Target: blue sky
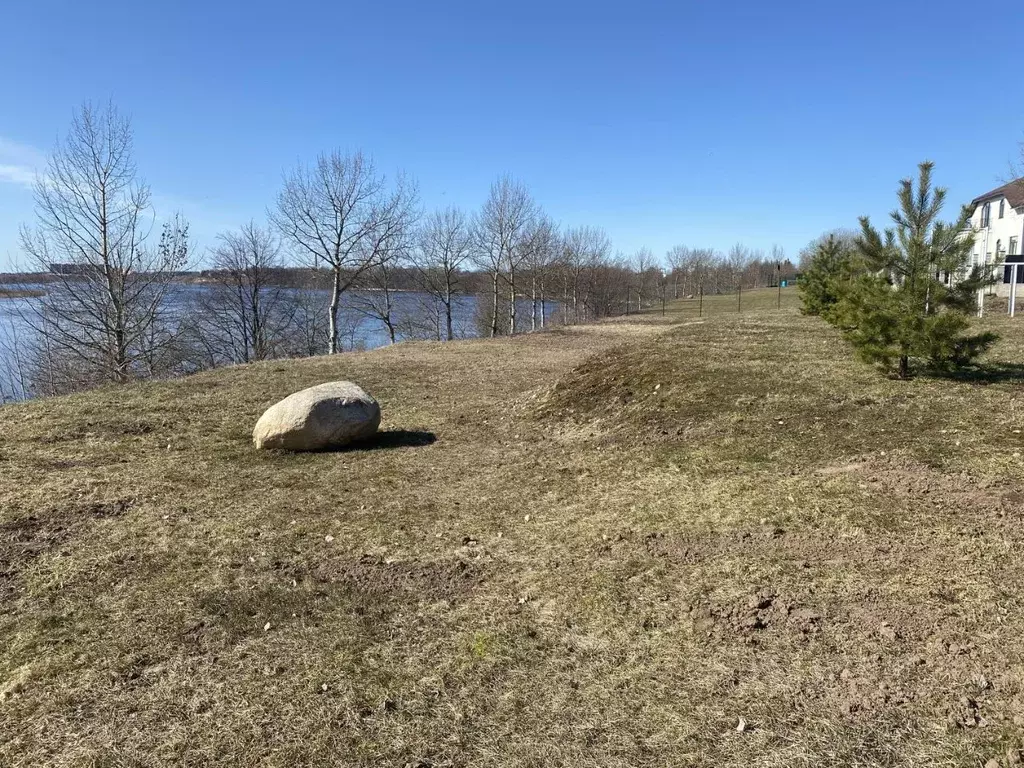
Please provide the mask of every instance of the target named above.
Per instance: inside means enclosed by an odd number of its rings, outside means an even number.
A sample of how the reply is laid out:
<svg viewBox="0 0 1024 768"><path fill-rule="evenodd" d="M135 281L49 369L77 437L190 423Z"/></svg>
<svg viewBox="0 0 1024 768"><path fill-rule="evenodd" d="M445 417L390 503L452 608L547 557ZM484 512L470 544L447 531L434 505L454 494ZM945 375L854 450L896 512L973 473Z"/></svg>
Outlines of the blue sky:
<svg viewBox="0 0 1024 768"><path fill-rule="evenodd" d="M791 254L825 229L854 225L860 213L883 218L893 206L897 182L926 157L937 162L936 177L958 204L1003 182L1024 138L1024 88L1018 39L1024 28L1024 5L1010 2L973 6L939 0L866 0L856 3L790 2L512 2L331 2L324 0L147 3L34 0L3 4L0 19L5 31L0 63L0 271L18 260L17 226L33 217L29 179L83 100L112 100L134 120L137 162L162 216L178 208L191 220L199 246L211 245L216 232L265 215L286 169L329 148L364 149L385 172L403 169L418 180L424 205L479 206L492 179L507 171L526 183L546 210L565 225L600 224L625 253L646 245L660 255L674 243L725 248L738 241L765 249L778 242Z"/></svg>

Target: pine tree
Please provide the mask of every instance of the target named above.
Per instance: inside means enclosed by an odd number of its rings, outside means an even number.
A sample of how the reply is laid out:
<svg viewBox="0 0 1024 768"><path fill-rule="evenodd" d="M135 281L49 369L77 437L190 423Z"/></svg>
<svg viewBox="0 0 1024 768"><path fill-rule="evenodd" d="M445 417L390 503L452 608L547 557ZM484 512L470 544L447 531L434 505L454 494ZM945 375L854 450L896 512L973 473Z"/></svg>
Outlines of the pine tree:
<svg viewBox="0 0 1024 768"><path fill-rule="evenodd" d="M799 287L802 303L802 314L821 316L830 320L830 313L839 301L857 271L854 254L849 244L838 238L834 234L830 234L814 246L809 262L801 277Z"/></svg>
<svg viewBox="0 0 1024 768"><path fill-rule="evenodd" d="M832 312L832 321L842 328L862 358L894 371L899 378L908 378L913 365L923 364L942 370L966 364L995 342L995 333L967 333L971 323L969 314L976 305L977 293L987 282L979 268L968 265L974 241L968 231L969 209L963 209L957 222L948 223L937 220L947 195L944 188L932 188L932 162L921 163L916 190L911 179L901 180L898 195L899 207L890 215L895 226L879 233L865 216L860 219L861 231L855 245L867 271L853 281ZM943 281L945 274L950 276L950 286Z"/></svg>

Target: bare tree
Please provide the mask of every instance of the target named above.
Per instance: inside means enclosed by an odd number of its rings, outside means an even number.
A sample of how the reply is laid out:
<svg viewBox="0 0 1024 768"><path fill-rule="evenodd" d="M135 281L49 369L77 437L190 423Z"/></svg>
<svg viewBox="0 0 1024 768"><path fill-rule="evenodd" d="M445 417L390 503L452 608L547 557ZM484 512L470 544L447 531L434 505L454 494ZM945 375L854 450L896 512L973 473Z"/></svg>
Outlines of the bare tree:
<svg viewBox="0 0 1024 768"><path fill-rule="evenodd" d="M398 264L396 258L387 258L381 260L363 272L352 298L352 308L361 315L381 323L387 332L390 345L396 343L399 318L396 317L396 298L394 280L394 271Z"/></svg>
<svg viewBox="0 0 1024 768"><path fill-rule="evenodd" d="M500 280L504 269L509 287L509 333L514 334L516 330L515 271L524 257L525 250L522 246L525 234L538 212L536 205L525 187L508 176L503 176L491 186L489 196L477 219L476 228L476 245L474 259L479 267L489 270L492 284L492 305L490 323L490 337L498 334L499 295Z"/></svg>
<svg viewBox="0 0 1024 768"><path fill-rule="evenodd" d="M673 298L678 300L680 282L684 275L690 254L690 249L685 246L677 245L670 249L666 255L666 260L669 267L669 279L671 280L673 288Z"/></svg>
<svg viewBox="0 0 1024 768"><path fill-rule="evenodd" d="M581 322L581 308L585 309L589 302L584 300L588 292L587 275L608 262L611 248L610 240L604 231L596 227L583 226L568 230L562 240L562 262L564 273L563 307L572 306L573 322Z"/></svg>
<svg viewBox="0 0 1024 768"><path fill-rule="evenodd" d="M772 274L772 278L771 283L776 282L781 274L783 264L786 260L785 250L777 244L773 244L771 248L770 255L768 262L768 267Z"/></svg>
<svg viewBox="0 0 1024 768"><path fill-rule="evenodd" d="M191 256L187 224L178 215L164 224L157 248L146 245L153 226L149 188L139 179L132 155L133 135L129 119L121 116L112 104L100 108L86 103L75 116L68 134L52 153L45 172L35 183L36 226L21 228L22 248L37 270L50 272L54 278L42 300L30 303L24 321L43 338L54 358L75 362L64 367L70 378L61 386L71 389L103 381L120 382L154 373L153 364L162 347L175 341L174 319L168 308L168 290L175 273L185 268Z"/></svg>
<svg viewBox="0 0 1024 768"><path fill-rule="evenodd" d="M720 254L709 248L695 248L690 251L687 261L686 268L689 275L691 293L701 296L708 292L709 284L721 262ZM718 285L710 286L717 293Z"/></svg>
<svg viewBox="0 0 1024 768"><path fill-rule="evenodd" d="M656 267L656 260L651 250L647 248L641 248L636 252L632 258L632 267L636 276L637 294L637 312L641 311L646 288L651 281L652 276L651 272Z"/></svg>
<svg viewBox="0 0 1024 768"><path fill-rule="evenodd" d="M422 289L443 306L445 331L445 338L450 341L454 338L453 323L454 301L459 289L459 276L463 266L471 256L473 245L473 231L471 222L463 211L454 207L433 212L419 233L418 246L414 251L412 258L419 275L419 283Z"/></svg>
<svg viewBox="0 0 1024 768"><path fill-rule="evenodd" d="M618 314L624 311L628 312L628 306L622 303L622 288L629 285L632 275L628 260L619 253L613 259L607 251L595 253L588 263L583 300L586 306L586 310L593 319Z"/></svg>
<svg viewBox="0 0 1024 768"><path fill-rule="evenodd" d="M558 256L559 239L556 226L552 220L546 216L538 216L525 239L524 246L526 252L525 263L529 271L531 304L531 331L537 330L539 317L539 326L542 330L546 324L546 281L549 269Z"/></svg>
<svg viewBox="0 0 1024 768"><path fill-rule="evenodd" d="M262 227L251 221L236 231L223 233L218 236L219 243L212 252L213 284L200 294L198 303L201 332L205 337L213 359L222 359L228 362L247 362L268 359L286 353L288 337L296 310L288 289L280 285L280 271L282 267L281 242L272 229Z"/></svg>
<svg viewBox="0 0 1024 768"><path fill-rule="evenodd" d="M329 307L328 353L339 352L338 312L342 295L357 281L364 271L380 263L395 247L395 240L406 237L416 217L416 188L401 175L390 189L385 177L376 172L373 162L359 153L348 155L336 151L319 156L312 167L300 166L286 178L272 220L291 245L318 269L321 262L330 268L332 276L331 299Z"/></svg>
<svg viewBox="0 0 1024 768"><path fill-rule="evenodd" d="M289 354L304 356L312 356L317 354L329 343L330 325L327 315L323 310L327 303L326 292L317 285L314 273L304 283L291 289L289 293L292 315L292 325L289 337Z"/></svg>
<svg viewBox="0 0 1024 768"><path fill-rule="evenodd" d="M30 365L33 358L31 349L27 344L12 316L5 318L0 317L0 390L0 404L10 401L20 400L30 395L32 391Z"/></svg>
<svg viewBox="0 0 1024 768"><path fill-rule="evenodd" d="M736 243L730 250L727 257L726 263L731 272L733 281L741 287L742 279L747 268L751 261L751 254L748 248L742 244Z"/></svg>

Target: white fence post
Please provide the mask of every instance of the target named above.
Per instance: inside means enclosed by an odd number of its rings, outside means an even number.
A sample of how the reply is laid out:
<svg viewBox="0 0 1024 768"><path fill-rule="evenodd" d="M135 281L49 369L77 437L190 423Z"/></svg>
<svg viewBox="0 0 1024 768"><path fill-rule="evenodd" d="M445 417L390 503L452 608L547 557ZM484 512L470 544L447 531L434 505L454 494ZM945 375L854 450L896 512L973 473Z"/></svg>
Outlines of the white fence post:
<svg viewBox="0 0 1024 768"><path fill-rule="evenodd" d="M1008 312L1010 317L1015 317L1016 288L1019 263L1013 263L1010 267L1010 275L1011 279L1009 297L1009 305Z"/></svg>

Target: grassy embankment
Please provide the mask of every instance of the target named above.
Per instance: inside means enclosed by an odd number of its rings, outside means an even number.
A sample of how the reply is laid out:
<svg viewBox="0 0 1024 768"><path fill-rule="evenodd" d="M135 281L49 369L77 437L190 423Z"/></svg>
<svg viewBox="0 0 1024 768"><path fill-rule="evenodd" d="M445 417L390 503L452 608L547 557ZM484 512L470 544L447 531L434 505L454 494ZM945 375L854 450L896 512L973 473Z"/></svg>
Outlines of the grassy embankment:
<svg viewBox="0 0 1024 768"><path fill-rule="evenodd" d="M859 363L831 327L795 313L792 290L776 312L774 292L751 293L737 316L734 296L707 300L710 319L696 321L694 301L673 304L669 313L509 340L409 344L369 353L234 368L189 378L0 408L0 764L23 766L299 766L975 765L1016 760L1024 718L1024 469L1019 368L1004 364L968 380L889 381ZM250 428L265 407L296 389L333 378L353 378L382 400L385 432L376 448L317 455L258 454L250 446ZM1021 326L992 318L1005 334L992 359L1024 363Z"/></svg>

